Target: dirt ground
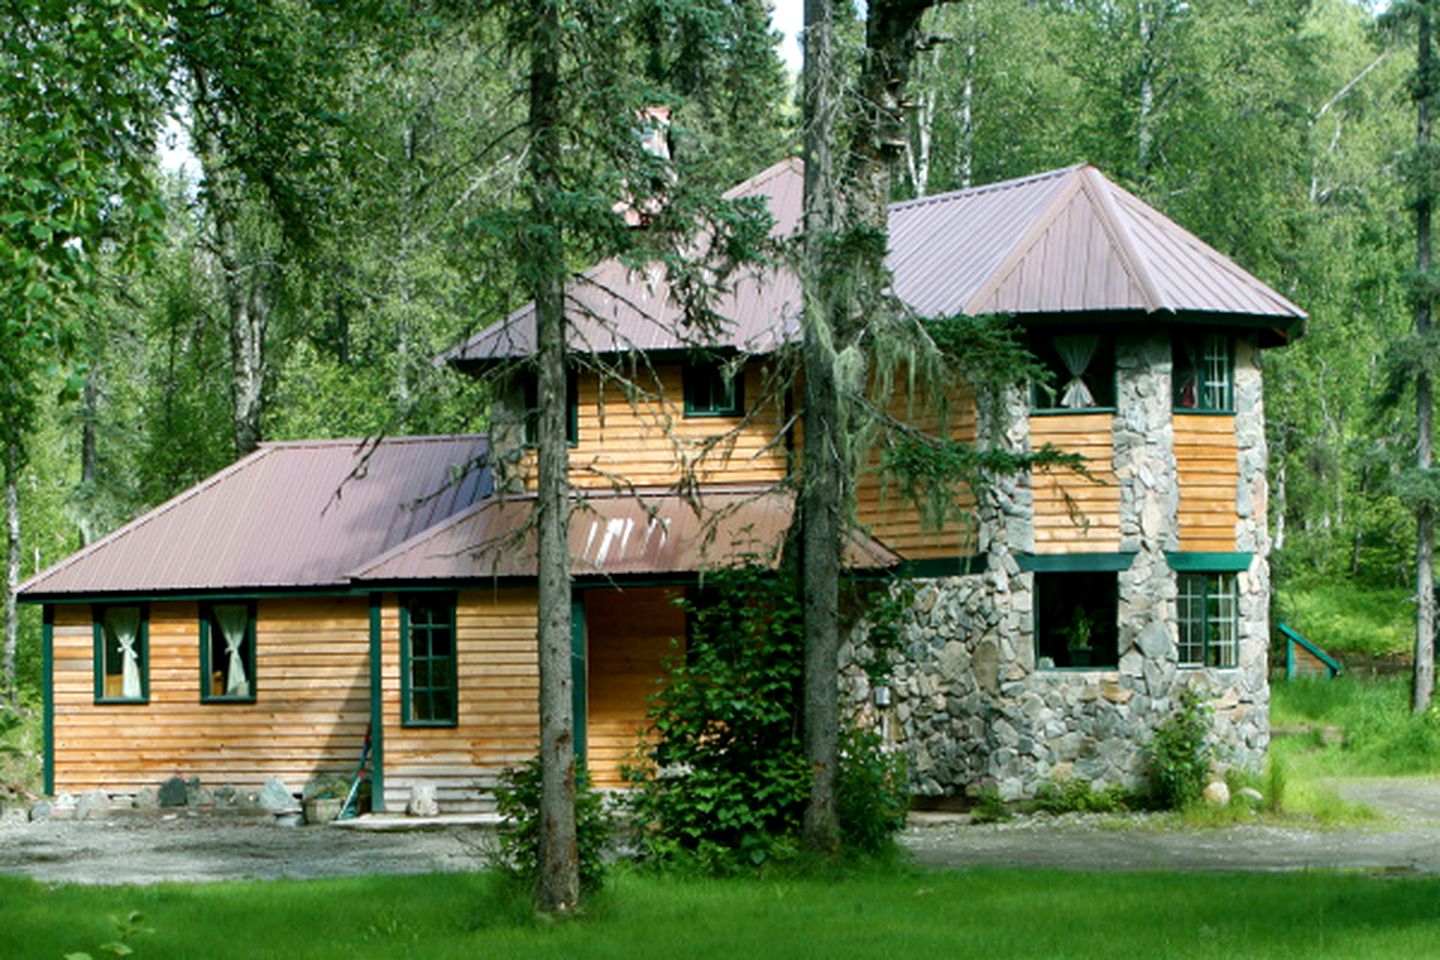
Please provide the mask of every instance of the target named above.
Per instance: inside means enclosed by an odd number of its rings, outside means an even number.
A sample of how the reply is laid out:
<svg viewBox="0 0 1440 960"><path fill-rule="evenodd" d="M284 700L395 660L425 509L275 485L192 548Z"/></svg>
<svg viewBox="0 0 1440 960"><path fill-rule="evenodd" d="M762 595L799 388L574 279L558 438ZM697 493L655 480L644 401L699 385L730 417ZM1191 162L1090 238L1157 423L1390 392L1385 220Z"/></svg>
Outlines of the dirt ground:
<svg viewBox="0 0 1440 960"><path fill-rule="evenodd" d="M1440 779L1375 779L1337 782L1344 798L1369 804L1386 815L1383 823L1363 828L1315 830L1257 824L1214 829L1164 829L1154 817L1081 815L1024 817L1002 824L972 825L953 815L916 814L901 840L919 865L938 867L989 865L1081 869L1216 871L1361 870L1394 873L1440 874ZM441 824L425 830L375 832L329 827L285 828L256 817L175 814L140 816L126 812L105 819L0 825L0 873L29 876L43 882L129 884L462 871L483 868L495 838L490 828Z"/></svg>

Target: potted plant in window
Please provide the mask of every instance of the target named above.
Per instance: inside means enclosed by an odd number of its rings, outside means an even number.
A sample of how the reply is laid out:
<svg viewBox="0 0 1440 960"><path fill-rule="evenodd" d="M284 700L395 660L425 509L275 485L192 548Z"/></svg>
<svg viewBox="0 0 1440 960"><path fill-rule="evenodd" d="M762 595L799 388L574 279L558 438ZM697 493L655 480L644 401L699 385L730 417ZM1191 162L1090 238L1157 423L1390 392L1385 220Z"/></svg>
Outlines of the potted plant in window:
<svg viewBox="0 0 1440 960"><path fill-rule="evenodd" d="M1083 607L1077 607L1074 612L1070 621L1063 631L1070 666L1083 667L1091 665L1093 655L1092 638L1094 623L1088 611Z"/></svg>

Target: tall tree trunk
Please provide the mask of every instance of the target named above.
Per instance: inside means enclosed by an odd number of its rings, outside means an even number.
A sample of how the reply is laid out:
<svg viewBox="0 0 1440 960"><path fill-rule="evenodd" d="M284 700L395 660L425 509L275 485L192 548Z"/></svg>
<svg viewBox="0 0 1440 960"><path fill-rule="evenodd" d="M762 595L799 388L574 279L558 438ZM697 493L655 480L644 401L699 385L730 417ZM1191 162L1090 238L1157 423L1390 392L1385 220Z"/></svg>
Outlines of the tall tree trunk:
<svg viewBox="0 0 1440 960"><path fill-rule="evenodd" d="M974 152L974 124L975 70L978 50L979 34L978 16L975 2L965 3L962 11L966 24L966 36L964 41L963 72L959 110L958 150L959 154L957 167L960 187L967 188L973 186Z"/></svg>
<svg viewBox="0 0 1440 960"><path fill-rule="evenodd" d="M1148 176L1152 160L1153 138L1152 122L1154 107L1155 61L1153 46L1162 14L1158 11L1152 12L1148 6L1149 0L1139 0L1137 6L1140 49L1139 92L1137 118L1137 173L1142 178Z"/></svg>
<svg viewBox="0 0 1440 960"><path fill-rule="evenodd" d="M538 434L538 579L542 784L540 818L539 908L552 914L567 914L576 909L580 897L575 817L576 775L572 707L570 558L568 548L568 453L566 445L566 326L564 306L565 265L560 216L554 205L561 195L560 165L563 159L560 126L561 0L535 0L530 52L528 185L531 216L527 257L537 322Z"/></svg>
<svg viewBox="0 0 1440 960"><path fill-rule="evenodd" d="M1416 261L1417 287L1415 331L1422 344L1428 339L1431 327L1431 236L1434 199L1428 168L1435 163L1428 153L1431 137L1429 108L1435 89L1435 67L1432 47L1430 2L1426 0L1418 5L1418 76L1415 92L1417 104L1417 159L1428 171L1420 176L1415 204L1416 218ZM1416 626L1412 696L1412 710L1419 715L1429 708L1434 688L1434 638L1436 609L1433 568L1434 552L1434 509L1426 493L1422 496L1417 510L1416 585ZM1422 365L1416 379L1417 429L1416 466L1421 478L1427 476L1433 464L1432 443L1432 423L1433 403L1431 378Z"/></svg>
<svg viewBox="0 0 1440 960"><path fill-rule="evenodd" d="M4 478L6 513L6 586L4 606L4 627L3 646L0 650L0 693L13 706L18 706L18 687L16 663L19 628L17 593L20 580L21 556L21 532L18 487L19 458L17 448L12 444L5 448Z"/></svg>
<svg viewBox="0 0 1440 960"><path fill-rule="evenodd" d="M99 377L97 365L92 364L86 375L81 393L81 469L80 488L83 492L84 500L77 520L82 546L90 544L95 538L94 507L98 461Z"/></svg>
<svg viewBox="0 0 1440 960"><path fill-rule="evenodd" d="M837 202L840 197L835 151L841 105L835 51L834 0L805 0L803 95L804 211L803 289L804 299L802 343L805 438L800 506L801 524L801 571L805 643L803 740L812 776L803 825L804 842L811 850L832 851L838 848L839 834L835 797L838 733L838 609L839 551L844 521L845 453L847 438L841 429L835 321L839 307L834 265L827 262L827 252L839 229Z"/></svg>

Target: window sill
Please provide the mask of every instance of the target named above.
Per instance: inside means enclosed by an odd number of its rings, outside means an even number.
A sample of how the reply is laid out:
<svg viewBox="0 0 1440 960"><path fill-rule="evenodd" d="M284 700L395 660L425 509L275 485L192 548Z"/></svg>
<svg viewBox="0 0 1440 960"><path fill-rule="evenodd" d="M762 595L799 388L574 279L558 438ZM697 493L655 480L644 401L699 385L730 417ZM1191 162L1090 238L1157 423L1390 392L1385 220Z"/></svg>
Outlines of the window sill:
<svg viewBox="0 0 1440 960"><path fill-rule="evenodd" d="M458 721L426 721L402 720L401 728L408 729L454 729L458 727Z"/></svg>
<svg viewBox="0 0 1440 960"><path fill-rule="evenodd" d="M1069 416L1099 414L1116 414L1117 408L1113 406L1100 407L1073 408L1030 408L1029 413L1033 416Z"/></svg>
<svg viewBox="0 0 1440 960"><path fill-rule="evenodd" d="M710 412L704 411L697 411L686 409L683 415L683 419L737 419L741 418L745 415L743 411L735 410L726 410Z"/></svg>
<svg viewBox="0 0 1440 960"><path fill-rule="evenodd" d="M256 696L252 695L247 697L235 697L217 696L201 697L200 702L203 705L209 705L254 704L258 701Z"/></svg>
<svg viewBox="0 0 1440 960"><path fill-rule="evenodd" d="M142 706L148 705L149 701L148 696L140 698L120 698L112 697L94 698L94 705L119 705Z"/></svg>
<svg viewBox="0 0 1440 960"><path fill-rule="evenodd" d="M1236 411L1232 409L1218 410L1212 410L1197 408L1187 408L1173 407L1172 412L1177 415L1215 416L1218 417L1235 417Z"/></svg>

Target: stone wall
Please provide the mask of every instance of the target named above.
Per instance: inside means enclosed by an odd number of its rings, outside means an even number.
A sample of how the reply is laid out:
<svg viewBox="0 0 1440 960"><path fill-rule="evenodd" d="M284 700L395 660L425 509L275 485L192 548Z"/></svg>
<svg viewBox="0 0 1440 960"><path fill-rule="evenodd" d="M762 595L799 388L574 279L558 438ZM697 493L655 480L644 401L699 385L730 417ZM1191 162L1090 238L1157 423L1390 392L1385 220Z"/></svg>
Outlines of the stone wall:
<svg viewBox="0 0 1440 960"><path fill-rule="evenodd" d="M909 755L913 792L929 796L960 794L992 780L1005 800L1032 798L1047 782L1075 778L1097 786L1141 787L1145 776L1143 750L1157 724L1170 714L1182 685L1202 684L1214 705L1214 741L1224 762L1255 768L1262 762L1268 741L1268 547L1265 519L1265 452L1258 352L1252 340L1238 345L1235 381L1239 462L1237 550L1256 553L1249 570L1239 575L1240 666L1236 669L1179 668L1175 619L1176 578L1164 553L1177 547L1178 484L1172 443L1169 334L1164 330L1122 337L1116 345L1117 413L1114 422L1115 473L1121 488L1121 552L1135 554L1128 569L1117 574L1120 661L1114 669L1064 670L1036 668L1032 574L1021 571L1015 555L1033 550L1028 478L1002 479L980 504L980 545L989 565L983 574L919 581L907 628L908 642L890 684L892 704L882 722L891 740ZM1017 390L981 406L981 440L1024 450L1028 410ZM871 692L862 677L854 673L849 689L861 711L871 712ZM851 653L864 658L864 636L856 636Z"/></svg>

